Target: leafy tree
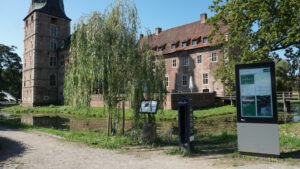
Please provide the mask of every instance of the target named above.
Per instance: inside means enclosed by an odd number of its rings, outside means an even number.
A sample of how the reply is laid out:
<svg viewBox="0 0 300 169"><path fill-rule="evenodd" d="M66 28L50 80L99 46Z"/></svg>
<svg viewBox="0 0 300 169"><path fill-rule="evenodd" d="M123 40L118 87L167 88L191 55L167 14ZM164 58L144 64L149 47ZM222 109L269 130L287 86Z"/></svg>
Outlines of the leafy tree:
<svg viewBox="0 0 300 169"><path fill-rule="evenodd" d="M291 65L287 60L279 60L281 61L276 61L276 77L277 91L292 91L293 87L295 86L296 78L297 77L293 76L293 72L290 70L292 70Z"/></svg>
<svg viewBox="0 0 300 169"><path fill-rule="evenodd" d="M277 51L283 50L285 51L285 55L291 64L294 72L299 68L300 32L300 18L300 0L234 0L214 0L210 8L210 9L217 14L209 19L209 23L214 27L209 38L218 37L215 44L222 44L226 56L220 60L218 69L216 71L216 77L220 79L227 86L227 90L230 91L234 89L235 80L234 75L234 68L235 64L244 63L249 63L274 60L279 58ZM224 33L225 27L227 31ZM225 41L225 35L227 40Z"/></svg>
<svg viewBox="0 0 300 169"><path fill-rule="evenodd" d="M148 99L159 99L164 103L164 94L165 90L164 79L165 74L163 58L154 54L148 44L149 38L143 39L143 43L140 43L136 36L139 27L136 7L132 1L122 0L116 2L108 8L103 15L98 12L94 12L89 16L81 18L74 28L75 32L72 37L71 44L71 64L67 66L66 73L65 88L64 92L66 104L80 106L84 105L89 107L90 101L90 97L95 86L101 86L105 103L108 108L108 135L112 127L118 128L120 120L120 103L126 101L130 101L134 114L133 127L137 127L140 119L138 113L138 109L141 100L145 97ZM146 85L148 91L143 91Z"/></svg>
<svg viewBox="0 0 300 169"><path fill-rule="evenodd" d="M11 46L11 47L0 44L0 91L4 90L10 93L17 98L21 98L21 93L22 69L21 58L14 52L16 48L17 47Z"/></svg>

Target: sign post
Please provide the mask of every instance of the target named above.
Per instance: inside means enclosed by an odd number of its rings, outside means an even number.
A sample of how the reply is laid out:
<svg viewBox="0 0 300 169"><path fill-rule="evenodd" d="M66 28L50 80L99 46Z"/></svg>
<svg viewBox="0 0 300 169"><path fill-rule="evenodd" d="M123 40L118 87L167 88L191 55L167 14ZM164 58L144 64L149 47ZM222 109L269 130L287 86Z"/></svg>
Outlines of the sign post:
<svg viewBox="0 0 300 169"><path fill-rule="evenodd" d="M182 97L184 98L179 98L178 103L178 119L179 139L179 148L180 146L181 150L185 150L188 152L189 152L193 151L194 147L194 141L195 141L194 137L194 133L193 128L194 128L193 117L193 110L191 106L190 105L190 99L188 98Z"/></svg>
<svg viewBox="0 0 300 169"><path fill-rule="evenodd" d="M159 102L158 100L142 100L141 103L139 111L139 113L146 114L148 115L148 123L144 124L143 129L141 135L141 137L143 141L148 143L152 143L155 141L156 137L156 133L155 116L153 116L157 113Z"/></svg>
<svg viewBox="0 0 300 169"><path fill-rule="evenodd" d="M278 156L280 155L279 142L278 120L276 90L275 69L275 62L263 62L265 63L244 64L236 65L235 69L236 77L236 90L237 112L238 147L239 152L273 155Z"/></svg>

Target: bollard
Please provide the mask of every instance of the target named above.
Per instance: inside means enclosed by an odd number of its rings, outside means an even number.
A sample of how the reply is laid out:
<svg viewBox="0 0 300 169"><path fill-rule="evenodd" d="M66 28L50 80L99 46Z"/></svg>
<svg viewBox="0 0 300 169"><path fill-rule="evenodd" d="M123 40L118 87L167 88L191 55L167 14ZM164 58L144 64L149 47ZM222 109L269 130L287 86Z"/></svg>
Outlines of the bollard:
<svg viewBox="0 0 300 169"><path fill-rule="evenodd" d="M194 147L194 143L193 120L193 111L191 106L190 105L190 99L188 98L180 98L178 101L178 119L179 139L179 148L180 146L181 150L185 150L188 152L189 152L193 151Z"/></svg>

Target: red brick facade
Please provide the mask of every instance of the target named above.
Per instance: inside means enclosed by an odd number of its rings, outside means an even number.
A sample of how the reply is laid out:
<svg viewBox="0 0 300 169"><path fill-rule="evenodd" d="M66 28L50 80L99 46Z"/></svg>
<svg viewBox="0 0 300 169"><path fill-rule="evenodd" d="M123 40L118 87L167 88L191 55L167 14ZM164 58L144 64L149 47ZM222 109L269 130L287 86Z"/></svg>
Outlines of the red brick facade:
<svg viewBox="0 0 300 169"><path fill-rule="evenodd" d="M44 9L53 8L53 4L58 6L60 2L57 0L51 0L53 1L39 2L34 3L43 3L40 8L36 8L32 5L29 13L24 20L25 24L24 33L23 78L22 79L22 106L33 106L62 103L63 101L63 92L64 70L64 65L60 63L64 58L69 49L60 51L59 48L63 47L70 34L70 20L61 14L60 17L54 16L58 13L50 14L42 10Z"/></svg>
<svg viewBox="0 0 300 169"><path fill-rule="evenodd" d="M192 92L201 93L208 92L212 93L214 92L220 95L224 95L224 86L220 81L215 79L215 75L214 71L217 67L217 63L223 56L223 54L218 47L212 47L208 40L209 35L212 28L206 23L207 15L205 14L201 14L201 20L196 22L173 28L164 31L160 28L157 28L155 33L151 37L151 46L160 54L164 55L166 64L166 74L167 88L168 92L173 93L191 92L190 87L190 78L192 78L193 88Z"/></svg>

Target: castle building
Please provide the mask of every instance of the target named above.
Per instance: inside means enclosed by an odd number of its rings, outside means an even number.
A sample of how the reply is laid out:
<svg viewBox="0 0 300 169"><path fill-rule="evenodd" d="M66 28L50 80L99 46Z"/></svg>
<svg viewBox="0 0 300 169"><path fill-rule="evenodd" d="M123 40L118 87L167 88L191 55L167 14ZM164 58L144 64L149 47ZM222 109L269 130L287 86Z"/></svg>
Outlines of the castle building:
<svg viewBox="0 0 300 169"><path fill-rule="evenodd" d="M209 43L208 37L212 28L211 26L207 24L207 14L200 14L200 21L195 22L169 29L164 31L160 28L156 28L155 32L151 37L151 45L153 49L165 57L166 69L166 85L169 93L188 93L192 92L197 93L210 93L214 92L220 96L224 96L224 86L220 81L215 79L215 75L214 71L217 67L217 63L222 56L223 58L223 54L220 50L220 47L214 47Z"/></svg>
<svg viewBox="0 0 300 169"><path fill-rule="evenodd" d="M65 13L63 0L32 0L28 14L24 19L25 26L24 29L24 47L23 64L22 91L22 106L37 106L42 105L62 103L63 102L64 58L68 55L69 49L63 47L68 46L70 35L70 25L71 19L67 17Z"/></svg>
<svg viewBox="0 0 300 169"><path fill-rule="evenodd" d="M24 37L23 73L22 84L22 106L36 106L54 104L63 104L64 99L63 95L65 71L64 69L66 57L69 57L70 43L70 25L71 19L67 17L65 13L63 0L32 0L28 14L24 19L25 26ZM155 32L151 37L151 45L152 49L165 56L166 70L166 82L168 93L210 93L214 92L220 95L224 95L224 85L214 77L214 71L217 67L217 63L223 55L219 47L213 47L207 39L212 28L206 22L207 18L207 14L201 14L199 21L162 31L162 28L157 28ZM93 101L98 104L101 101L95 100Z"/></svg>

